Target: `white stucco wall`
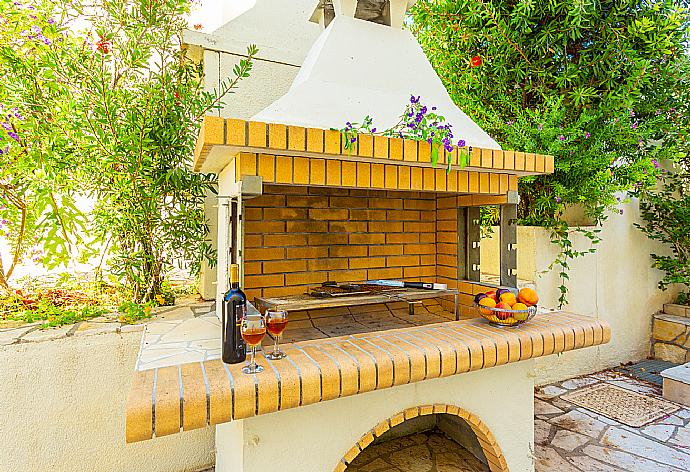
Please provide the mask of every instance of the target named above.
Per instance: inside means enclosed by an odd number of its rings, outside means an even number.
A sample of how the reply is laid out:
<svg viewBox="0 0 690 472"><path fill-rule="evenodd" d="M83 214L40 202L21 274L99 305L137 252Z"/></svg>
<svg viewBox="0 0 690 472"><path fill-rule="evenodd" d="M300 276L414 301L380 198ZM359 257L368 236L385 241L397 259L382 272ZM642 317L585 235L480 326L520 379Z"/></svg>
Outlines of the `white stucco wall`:
<svg viewBox="0 0 690 472"><path fill-rule="evenodd" d="M391 417L407 408L437 403L458 406L478 416L492 432L503 451L510 470L514 472L530 472L534 470L533 457L534 446L533 431L533 362L530 360L443 378L429 380L361 394L224 424L217 426L216 443L218 459L215 472L259 472L275 470L275 457L281 457L280 472L331 472L344 454L365 434L383 420ZM510 386L508 398L505 386Z"/></svg>
<svg viewBox="0 0 690 472"><path fill-rule="evenodd" d="M533 229L529 227L517 226L517 237L518 245L517 258L518 280L533 281L537 272L535 266L536 260L534 256L536 249ZM492 227L493 232L490 237L481 239L480 250L481 272L487 274L496 275L500 275L500 247L499 226Z"/></svg>
<svg viewBox="0 0 690 472"><path fill-rule="evenodd" d="M597 252L577 259L571 262L567 310L599 318L611 324L612 338L610 343L590 349L569 352L546 359L536 359L537 384L542 384L615 366L621 363L643 359L650 355L652 315L675 296L674 290L663 292L656 287L662 273L651 267L651 253L664 253L666 249L649 239L632 225L640 221L638 201L620 206L624 211L623 215L614 214L604 223L601 234L602 241L597 248ZM518 246L524 258L531 252L535 267L534 279L543 306L558 306L559 288L558 270L542 273L554 259L558 249L551 243L548 231L541 228L522 228L518 235ZM588 240L579 234L572 234L575 249L584 250L589 247Z"/></svg>
<svg viewBox="0 0 690 472"><path fill-rule="evenodd" d="M126 333L76 336L49 341L11 345L0 348L0 471L103 472L159 471L164 472L194 471L214 464L214 429L207 428L129 445L125 444L125 404L141 339L141 331Z"/></svg>

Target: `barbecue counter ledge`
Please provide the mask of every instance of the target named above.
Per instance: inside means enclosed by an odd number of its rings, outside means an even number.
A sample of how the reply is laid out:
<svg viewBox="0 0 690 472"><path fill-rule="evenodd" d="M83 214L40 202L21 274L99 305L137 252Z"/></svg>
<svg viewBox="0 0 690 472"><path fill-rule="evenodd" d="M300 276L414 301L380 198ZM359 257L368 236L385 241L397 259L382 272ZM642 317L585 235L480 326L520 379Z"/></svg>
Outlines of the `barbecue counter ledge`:
<svg viewBox="0 0 690 472"><path fill-rule="evenodd" d="M610 326L604 321L563 311L556 311L540 315L519 327L496 328L479 318L283 344L282 348L287 355L284 360L272 361L257 352L257 361L266 367L262 373L249 375L240 372L245 363L229 365L219 359L168 366L135 372L126 407L126 441L130 443L317 403L442 377L447 377L576 349L605 344L611 339Z"/></svg>

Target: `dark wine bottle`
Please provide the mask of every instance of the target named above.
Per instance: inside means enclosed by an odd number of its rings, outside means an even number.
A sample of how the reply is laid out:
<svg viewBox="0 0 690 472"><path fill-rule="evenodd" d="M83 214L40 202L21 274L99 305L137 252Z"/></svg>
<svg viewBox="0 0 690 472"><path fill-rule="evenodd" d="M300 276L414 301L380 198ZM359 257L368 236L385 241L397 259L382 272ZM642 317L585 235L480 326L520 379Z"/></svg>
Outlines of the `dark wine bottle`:
<svg viewBox="0 0 690 472"><path fill-rule="evenodd" d="M242 337L240 328L242 319L247 314L247 302L246 297L239 285L239 266L236 264L230 264L230 288L224 296L222 306L222 358L223 362L231 364L243 362L246 360L246 345Z"/></svg>

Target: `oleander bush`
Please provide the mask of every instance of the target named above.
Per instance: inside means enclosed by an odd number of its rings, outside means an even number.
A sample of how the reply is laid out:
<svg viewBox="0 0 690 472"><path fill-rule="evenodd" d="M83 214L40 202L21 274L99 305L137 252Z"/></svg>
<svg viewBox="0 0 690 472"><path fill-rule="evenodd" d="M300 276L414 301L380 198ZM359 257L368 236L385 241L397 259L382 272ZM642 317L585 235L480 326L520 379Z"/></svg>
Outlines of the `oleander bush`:
<svg viewBox="0 0 690 472"><path fill-rule="evenodd" d="M256 50L252 46L217 92L206 92L202 82L202 67L188 58L180 44L190 6L189 0L29 0L24 2L0 0L0 125L0 235L11 243L11 261L0 260L0 288L9 290L14 269L25 258L53 267L75 259L96 260L127 290L133 303L149 303L166 296L163 287L166 274L176 261L187 261L195 273L203 259L213 263L216 257L207 238L208 229L202 208L206 193L214 190L214 175L192 173L189 166L200 121L209 110L219 108L241 79L248 77ZM92 212L76 204L78 196L89 196L96 202Z"/></svg>

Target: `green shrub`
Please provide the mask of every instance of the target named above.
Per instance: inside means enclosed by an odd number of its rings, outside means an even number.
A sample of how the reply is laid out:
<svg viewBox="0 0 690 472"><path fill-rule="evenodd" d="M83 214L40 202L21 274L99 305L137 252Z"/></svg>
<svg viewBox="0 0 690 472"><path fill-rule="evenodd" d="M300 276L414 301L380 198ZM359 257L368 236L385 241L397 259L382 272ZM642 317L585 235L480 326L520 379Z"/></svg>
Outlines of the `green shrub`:
<svg viewBox="0 0 690 472"><path fill-rule="evenodd" d="M677 172L670 173L663 180L664 185L658 190L650 190L642 193L640 207L644 225L635 225L642 230L650 239L658 241L670 248L671 255L651 254L655 267L664 272L664 276L659 283L659 288L666 290L671 285L677 284L682 287L677 302L681 304L690 304L690 173L681 166Z"/></svg>

